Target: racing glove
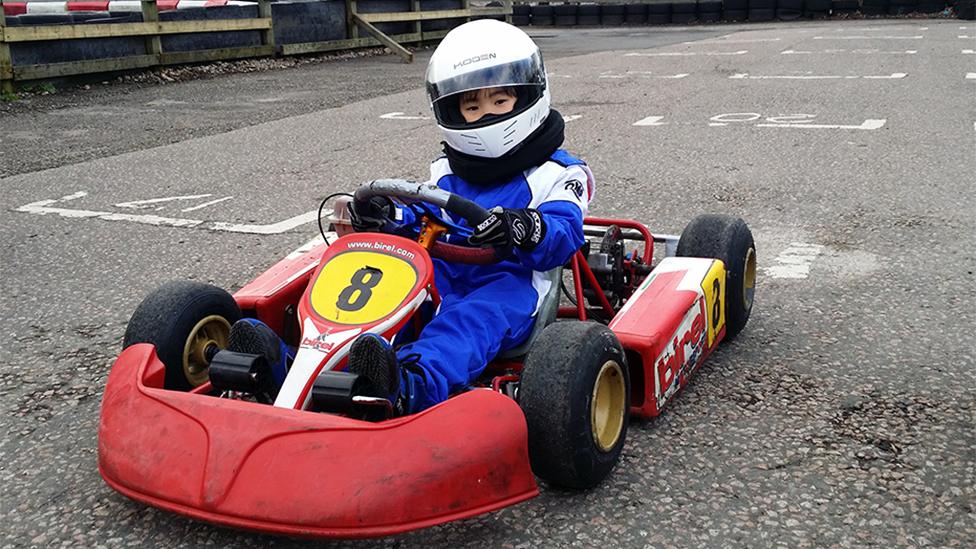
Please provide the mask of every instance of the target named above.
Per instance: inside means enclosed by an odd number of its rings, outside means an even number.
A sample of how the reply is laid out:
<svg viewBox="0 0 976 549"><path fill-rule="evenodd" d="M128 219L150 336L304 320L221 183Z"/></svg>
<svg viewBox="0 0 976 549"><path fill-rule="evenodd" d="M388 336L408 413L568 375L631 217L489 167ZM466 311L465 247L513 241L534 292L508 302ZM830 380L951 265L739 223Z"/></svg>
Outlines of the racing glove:
<svg viewBox="0 0 976 549"><path fill-rule="evenodd" d="M374 196L366 201L360 201L354 200L349 203L348 208L350 220L353 227L357 232L379 232L386 223L393 218L395 211L395 207L393 203L389 198L378 196Z"/></svg>
<svg viewBox="0 0 976 549"><path fill-rule="evenodd" d="M528 208L522 209L508 209L498 206L489 211L490 215L476 227L473 234L469 238L469 242L474 245L489 245L503 252L502 256L507 256L516 247L524 251L531 251L536 248L546 235L546 226L542 216L538 210Z"/></svg>

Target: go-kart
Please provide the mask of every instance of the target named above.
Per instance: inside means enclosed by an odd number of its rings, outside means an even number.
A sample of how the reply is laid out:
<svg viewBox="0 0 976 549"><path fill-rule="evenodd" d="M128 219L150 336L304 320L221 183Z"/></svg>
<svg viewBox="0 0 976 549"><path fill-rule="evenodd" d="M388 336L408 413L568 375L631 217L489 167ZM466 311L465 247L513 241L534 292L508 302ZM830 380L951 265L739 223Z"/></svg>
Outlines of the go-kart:
<svg viewBox="0 0 976 549"><path fill-rule="evenodd" d="M527 342L494 358L479 380L442 403L416 414L391 418L388 400L359 396L357 376L344 371L350 343L363 332L376 332L398 344L422 328L425 316L438 302L431 256L454 262L487 263L502 260L492 248L465 247L465 231L489 215L475 203L430 185L382 179L358 188L355 201L383 195L417 211L421 223L416 237L352 232L343 203L334 207L333 228L320 243L296 251L232 295L214 286L187 281L168 283L146 297L133 314L105 389L99 431L99 471L110 487L135 500L201 520L238 528L307 537L365 537L389 535L481 514L537 496L536 475L553 485L574 488L594 487L612 471L624 446L630 415L646 419L658 415L718 344L742 331L750 315L755 290L756 258L752 234L741 219L715 215L699 216L678 236L652 235L643 224L627 220L586 218L587 242L565 267L545 273L550 283ZM243 316L259 318L297 352L281 383L263 356L227 350L231 325ZM655 244L665 257L655 262Z"/></svg>

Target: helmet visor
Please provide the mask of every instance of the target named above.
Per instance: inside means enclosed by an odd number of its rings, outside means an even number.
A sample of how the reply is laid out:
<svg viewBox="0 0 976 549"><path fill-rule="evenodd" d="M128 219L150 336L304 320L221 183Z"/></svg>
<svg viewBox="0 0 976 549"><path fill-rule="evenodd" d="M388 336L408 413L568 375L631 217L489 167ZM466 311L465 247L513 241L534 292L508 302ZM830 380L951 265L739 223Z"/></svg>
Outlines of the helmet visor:
<svg viewBox="0 0 976 549"><path fill-rule="evenodd" d="M540 52L536 50L530 57L520 60L479 69L433 82L428 74L427 89L430 100L432 104L444 97L463 92L485 88L496 87L531 85L545 87L545 71ZM466 64L471 64L483 61L491 61L483 58L487 55L477 56L459 62L455 65L455 69L459 69Z"/></svg>

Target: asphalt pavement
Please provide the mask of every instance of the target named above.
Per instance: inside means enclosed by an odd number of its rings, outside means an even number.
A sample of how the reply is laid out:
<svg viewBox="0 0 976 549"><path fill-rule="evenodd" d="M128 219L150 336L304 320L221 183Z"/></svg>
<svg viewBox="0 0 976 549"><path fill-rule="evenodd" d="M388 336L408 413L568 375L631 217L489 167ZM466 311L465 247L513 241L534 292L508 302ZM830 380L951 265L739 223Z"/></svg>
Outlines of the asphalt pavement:
<svg viewBox="0 0 976 549"><path fill-rule="evenodd" d="M2 547L199 547L725 547L808 546L976 547L976 322L972 288L976 281L976 53L976 27L970 21L918 20L829 21L698 27L532 30L546 57L555 106L568 121L566 148L589 161L598 181L591 214L639 219L658 232L677 234L697 213L714 212L743 216L755 235L760 266L755 310L743 334L714 354L661 417L633 422L622 460L606 483L585 493L543 487L539 498L488 515L381 540L332 543L294 540L217 528L134 503L107 488L97 473L96 433L102 388L131 312L145 294L166 280L190 277L234 290L317 233L309 216L323 196L378 177L423 178L439 144L421 87L427 51L412 66L374 56L165 84L97 84L6 106L0 114L1 307L6 320L0 341L0 515Z"/></svg>

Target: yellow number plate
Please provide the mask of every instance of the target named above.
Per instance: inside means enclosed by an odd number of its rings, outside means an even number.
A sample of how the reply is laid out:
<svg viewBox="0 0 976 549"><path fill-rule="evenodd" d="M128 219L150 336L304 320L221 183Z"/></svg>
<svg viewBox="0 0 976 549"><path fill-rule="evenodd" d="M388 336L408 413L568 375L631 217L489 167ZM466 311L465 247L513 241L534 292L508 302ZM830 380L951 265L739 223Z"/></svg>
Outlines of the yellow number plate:
<svg viewBox="0 0 976 549"><path fill-rule="evenodd" d="M310 300L313 310L324 319L341 324L354 325L370 324L385 317L397 309L417 283L417 274L413 266L405 260L390 255L372 252L344 252L334 257L322 268L311 291Z"/></svg>
<svg viewBox="0 0 976 549"><path fill-rule="evenodd" d="M725 325L725 306L726 278L724 264L716 259L702 281L701 285L706 301L707 331L708 347L712 347L718 334Z"/></svg>

